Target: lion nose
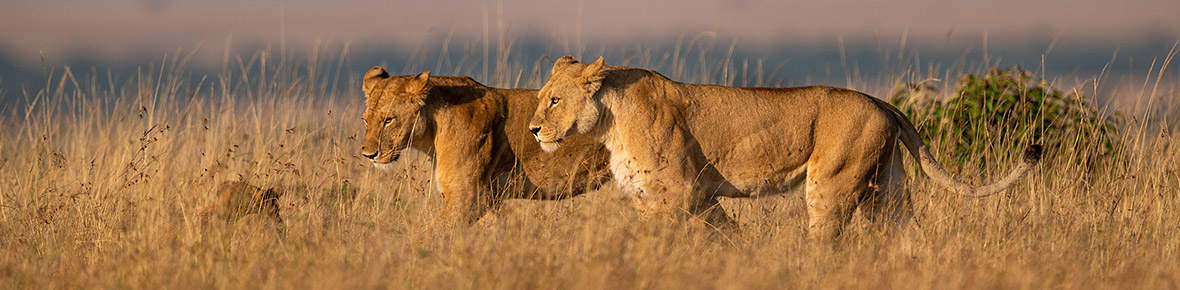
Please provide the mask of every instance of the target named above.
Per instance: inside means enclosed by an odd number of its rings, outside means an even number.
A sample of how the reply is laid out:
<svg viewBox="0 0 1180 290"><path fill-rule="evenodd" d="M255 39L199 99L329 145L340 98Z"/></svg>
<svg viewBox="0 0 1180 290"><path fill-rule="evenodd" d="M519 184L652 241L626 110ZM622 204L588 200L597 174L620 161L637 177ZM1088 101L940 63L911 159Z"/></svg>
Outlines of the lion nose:
<svg viewBox="0 0 1180 290"><path fill-rule="evenodd" d="M376 150L370 151L368 148L362 147L361 155L369 159L372 159L376 157L378 153Z"/></svg>
<svg viewBox="0 0 1180 290"><path fill-rule="evenodd" d="M541 129L541 127L539 126L531 126L530 125L529 130L534 136L538 136L537 135Z"/></svg>

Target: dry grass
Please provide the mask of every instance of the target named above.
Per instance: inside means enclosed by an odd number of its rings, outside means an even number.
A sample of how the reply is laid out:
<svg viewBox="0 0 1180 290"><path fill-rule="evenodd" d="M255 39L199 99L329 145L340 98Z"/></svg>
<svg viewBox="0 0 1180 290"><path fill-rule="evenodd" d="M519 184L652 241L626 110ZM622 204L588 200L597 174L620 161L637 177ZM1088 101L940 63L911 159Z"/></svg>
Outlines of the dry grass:
<svg viewBox="0 0 1180 290"><path fill-rule="evenodd" d="M432 218L442 203L429 180L430 163L422 157L407 158L393 171L377 171L358 155L362 104L355 74L337 90L325 74L266 63L267 53L210 79L190 77L183 65L149 68L124 79L77 78L69 70L52 74L46 89L29 97L33 105L5 112L0 127L0 288L292 288L693 289L894 288L917 289L978 288L1180 288L1180 222L1174 217L1180 201L1180 139L1157 120L1176 117L1180 94L1176 87L1128 85L1117 90L1119 100L1157 105L1124 105L1138 119L1125 127L1126 152L1095 173L1073 162L1091 152L1054 157L1002 196L979 199L959 198L934 187L922 176L910 178L917 214L913 224L891 237L868 229L858 216L844 241L833 250L807 242L802 202L799 195L723 202L744 226L730 236L701 232L683 224L636 224L626 201L613 189L553 202L513 200L504 207L495 221L452 231L433 230ZM198 219L202 208L214 203L213 187L223 180L239 180L287 189L280 203L287 229L285 236L247 222L205 225ZM535 68L519 64L496 67L491 85L535 84ZM951 165L959 177L978 183L1000 175L1010 163ZM859 89L884 97L895 83L925 77L908 74ZM685 75L682 80L709 79L709 75ZM998 152L1001 161L1018 152ZM733 84L731 76L712 81Z"/></svg>

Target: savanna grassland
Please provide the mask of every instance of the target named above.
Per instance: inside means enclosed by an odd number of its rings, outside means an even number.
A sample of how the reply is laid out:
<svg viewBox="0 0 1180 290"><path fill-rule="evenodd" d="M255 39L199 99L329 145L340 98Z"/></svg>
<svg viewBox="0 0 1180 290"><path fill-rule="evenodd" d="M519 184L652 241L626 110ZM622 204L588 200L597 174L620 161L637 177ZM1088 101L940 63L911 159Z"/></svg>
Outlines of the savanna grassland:
<svg viewBox="0 0 1180 290"><path fill-rule="evenodd" d="M868 289L1057 289L1062 288L1179 289L1180 283L1180 139L1175 122L1180 121L1180 86L1168 55L1143 74L1082 77L1066 86L1050 75L1043 83L1094 101L1078 103L1113 121L1117 134L1095 136L1092 130L1056 131L1073 125L1043 126L1036 130L1052 142L1042 164L1007 192L973 200L935 187L908 161L916 218L894 234L874 230L858 215L838 246L815 245L806 238L806 218L800 193L757 199L727 199L722 202L743 225L735 233L717 234L684 224L638 224L627 200L608 184L603 190L560 201L511 200L492 218L473 226L449 230L433 224L442 199L431 183L431 161L419 154L407 155L392 171L377 170L360 155L363 102L358 71L340 69L347 54L281 58L266 50L231 60L219 74L195 75L181 52L132 73L112 74L90 69L48 68L43 86L20 93L26 102L4 109L0 129L0 289L93 288L160 288L335 289L380 288L451 289L786 289L809 288ZM982 128L976 121L945 118L946 111L909 109L911 119L925 132L935 154L957 178L980 185L1004 175L1036 132L993 130L972 133L985 150L961 150L958 134L944 129L959 126ZM989 68L954 70L918 66L885 76L850 78L846 86L883 98L900 95L937 101L955 97L963 74L986 74ZM285 190L279 202L285 225L282 229L256 222L211 222L203 212L215 203L214 186L229 179ZM407 65L403 75L435 68L435 75L477 75L477 80L498 87L539 87L552 60L519 60L506 54L445 62L436 67ZM688 72L688 54L670 58L641 54L628 65L653 68L686 83L759 84L763 75L725 55ZM898 94L913 87L922 92Z"/></svg>

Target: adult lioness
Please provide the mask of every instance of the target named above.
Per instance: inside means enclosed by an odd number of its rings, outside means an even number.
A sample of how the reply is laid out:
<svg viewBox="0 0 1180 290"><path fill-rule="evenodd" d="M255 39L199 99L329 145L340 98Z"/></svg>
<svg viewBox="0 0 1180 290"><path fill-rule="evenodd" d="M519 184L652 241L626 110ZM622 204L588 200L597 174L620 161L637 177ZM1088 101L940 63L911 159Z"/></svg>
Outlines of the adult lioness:
<svg viewBox="0 0 1180 290"><path fill-rule="evenodd" d="M810 235L822 239L836 238L858 205L870 220L904 223L912 214L898 139L918 158L924 171L938 184L964 195L982 196L992 194L1011 185L1040 159L1040 146L1032 146L1025 152L1024 161L998 183L977 188L954 180L935 162L907 117L888 104L856 91L829 87L772 88L738 88L677 83L651 70L622 67L605 67L602 58L591 64L580 63L568 56L556 60L551 77L539 92L540 103L530 123L530 130L546 150L553 150L578 133L587 133L606 145L611 154L610 167L617 182L644 214L690 212L717 226L730 226L733 222L718 205L716 197L746 197L785 193L795 186L805 184Z"/></svg>
<svg viewBox="0 0 1180 290"><path fill-rule="evenodd" d="M607 177L606 160L608 154L602 145L588 138L569 139L568 147L551 154L545 154L526 130L526 123L535 103L536 90L488 88L467 77L430 77L428 71L416 76L390 77L383 68L375 67L366 72L362 85L367 99L363 118L366 130L361 153L379 166L398 160L403 148L414 148L429 155L435 162L435 183L445 199L445 206L440 218L449 223L471 223L506 198L553 199L577 195L597 187Z"/></svg>

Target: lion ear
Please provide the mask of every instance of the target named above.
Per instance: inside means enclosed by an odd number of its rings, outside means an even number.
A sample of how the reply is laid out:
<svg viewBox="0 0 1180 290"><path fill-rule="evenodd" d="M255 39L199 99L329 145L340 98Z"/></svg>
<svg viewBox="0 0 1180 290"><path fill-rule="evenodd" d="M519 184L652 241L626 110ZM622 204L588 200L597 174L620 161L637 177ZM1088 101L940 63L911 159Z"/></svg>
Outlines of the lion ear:
<svg viewBox="0 0 1180 290"><path fill-rule="evenodd" d="M389 76L387 72L383 67L375 66L367 71L363 79L362 87L364 92L369 92L376 85L378 81L388 78Z"/></svg>
<svg viewBox="0 0 1180 290"><path fill-rule="evenodd" d="M591 92L596 92L601 86L602 81L605 77L604 72L605 62L603 57L600 57L594 62L587 66L582 72L582 76L586 78L586 89Z"/></svg>
<svg viewBox="0 0 1180 290"><path fill-rule="evenodd" d="M584 68L583 72L583 76L587 76L587 77L601 74L605 65L604 58L600 56L596 61L590 64Z"/></svg>
<svg viewBox="0 0 1180 290"><path fill-rule="evenodd" d="M554 74L563 68L571 64L577 63L578 61L574 59L574 57L567 55L562 57L555 61L552 71Z"/></svg>
<svg viewBox="0 0 1180 290"><path fill-rule="evenodd" d="M430 75L430 71L424 71L424 72L415 77L408 82L405 88L406 92L416 93L426 91L428 88L429 79Z"/></svg>

